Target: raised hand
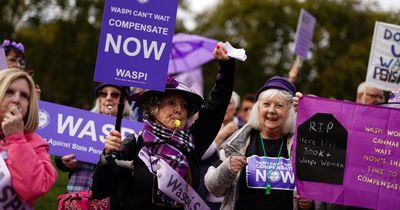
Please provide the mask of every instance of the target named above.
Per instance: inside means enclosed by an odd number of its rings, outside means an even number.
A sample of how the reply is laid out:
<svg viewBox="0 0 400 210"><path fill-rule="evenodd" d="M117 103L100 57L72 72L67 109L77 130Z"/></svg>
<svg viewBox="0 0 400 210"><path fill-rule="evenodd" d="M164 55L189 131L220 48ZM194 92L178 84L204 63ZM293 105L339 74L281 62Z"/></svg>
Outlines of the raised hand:
<svg viewBox="0 0 400 210"><path fill-rule="evenodd" d="M229 55L228 57L226 49L223 47L223 43L221 42L219 42L216 46L213 52L214 57L219 60L229 60Z"/></svg>

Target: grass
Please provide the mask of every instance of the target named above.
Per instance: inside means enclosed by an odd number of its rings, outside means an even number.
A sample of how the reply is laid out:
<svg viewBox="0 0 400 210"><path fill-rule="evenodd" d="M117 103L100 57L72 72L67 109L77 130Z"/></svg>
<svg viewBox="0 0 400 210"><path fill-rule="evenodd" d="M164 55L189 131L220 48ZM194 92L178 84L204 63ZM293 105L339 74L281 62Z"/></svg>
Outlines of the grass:
<svg viewBox="0 0 400 210"><path fill-rule="evenodd" d="M68 181L68 173L57 170L58 174L58 177L55 184L51 190L37 201L34 207L34 209L41 210L56 210L57 208L57 197L62 194L66 192L66 188ZM51 155L52 162L55 167L54 159L53 155L52 157Z"/></svg>

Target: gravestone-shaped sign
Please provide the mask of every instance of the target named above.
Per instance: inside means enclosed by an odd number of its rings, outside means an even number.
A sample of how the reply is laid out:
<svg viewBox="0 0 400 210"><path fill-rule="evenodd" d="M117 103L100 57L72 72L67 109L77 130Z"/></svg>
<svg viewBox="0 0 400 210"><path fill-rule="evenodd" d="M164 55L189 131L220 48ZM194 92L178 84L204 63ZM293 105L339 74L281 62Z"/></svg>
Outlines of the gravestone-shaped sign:
<svg viewBox="0 0 400 210"><path fill-rule="evenodd" d="M303 123L298 127L297 136L296 161L296 172L298 179L308 181L336 184L342 184L344 175L346 152L348 133L346 129L341 124L332 114L317 113Z"/></svg>

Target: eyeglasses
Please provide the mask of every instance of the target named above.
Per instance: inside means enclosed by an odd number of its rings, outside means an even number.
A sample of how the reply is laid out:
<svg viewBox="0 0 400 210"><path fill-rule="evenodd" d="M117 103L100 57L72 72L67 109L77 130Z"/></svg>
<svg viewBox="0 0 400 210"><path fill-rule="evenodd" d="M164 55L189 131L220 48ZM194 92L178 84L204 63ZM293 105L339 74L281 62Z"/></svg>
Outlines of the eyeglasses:
<svg viewBox="0 0 400 210"><path fill-rule="evenodd" d="M120 97L120 93L116 92L109 92L99 91L98 93L99 97L104 98L108 97L108 95L111 95L111 98L116 99L118 99Z"/></svg>
<svg viewBox="0 0 400 210"><path fill-rule="evenodd" d="M374 94L366 93L366 95L372 98L382 100L383 101L384 100L384 96L382 95Z"/></svg>

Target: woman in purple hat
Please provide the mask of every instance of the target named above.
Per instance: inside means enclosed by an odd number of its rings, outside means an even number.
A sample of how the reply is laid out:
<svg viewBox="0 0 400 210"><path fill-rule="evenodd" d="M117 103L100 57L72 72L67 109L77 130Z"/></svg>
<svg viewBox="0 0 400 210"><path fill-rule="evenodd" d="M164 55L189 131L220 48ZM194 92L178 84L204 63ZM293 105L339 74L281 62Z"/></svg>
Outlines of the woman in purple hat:
<svg viewBox="0 0 400 210"><path fill-rule="evenodd" d="M266 209L273 209L292 210L294 206L294 176L290 159L291 155L292 136L294 131L294 127L295 113L292 104L292 98L296 91L294 86L286 79L282 77L276 76L267 81L258 91L255 97L255 103L250 113L249 120L247 124L241 129L230 137L220 148L220 161L209 168L205 177L205 184L209 191L218 197L225 196L221 208L225 210ZM312 201L306 200L307 205L303 206L309 208Z"/></svg>
<svg viewBox="0 0 400 210"><path fill-rule="evenodd" d="M33 76L34 71L31 69L25 69L25 57L24 59L25 52L25 48L23 44L21 43L17 43L17 42L5 39L1 45L1 48L3 48L5 52L7 64L8 68L16 68L25 71L31 76ZM38 99L40 99L41 90L38 84L35 84L35 91L37 95Z"/></svg>
<svg viewBox="0 0 400 210"><path fill-rule="evenodd" d="M4 40L1 47L5 50L6 57L7 63L8 68L16 68L21 69L23 68L25 64L24 59L24 55L25 51L24 46L22 43L16 43L15 41L11 41L6 39L7 40Z"/></svg>
<svg viewBox="0 0 400 210"><path fill-rule="evenodd" d="M203 107L203 98L183 84L178 82L172 78L167 79L166 88L164 92L149 90L143 92L139 97L137 103L143 113L144 123L144 128L137 140L130 141L126 138L122 143L120 133L112 130L105 140L105 147L101 162L95 171L92 189L94 196L102 198L114 194L111 198L112 209L170 209L203 208L197 194L189 188L197 189L199 181L199 166L200 158L214 139L219 130L223 120L225 111L229 103L233 89L234 73L234 61L227 56L223 48L218 45L214 50L214 57L219 60L220 67L216 82L211 93L210 101ZM184 184L176 184L174 188L170 187L166 189L158 186L167 175L184 179ZM170 167L170 171L163 176L158 171L163 163ZM198 118L191 124L193 116L197 113ZM120 156L116 160L111 157ZM167 189L173 189L173 193Z"/></svg>

